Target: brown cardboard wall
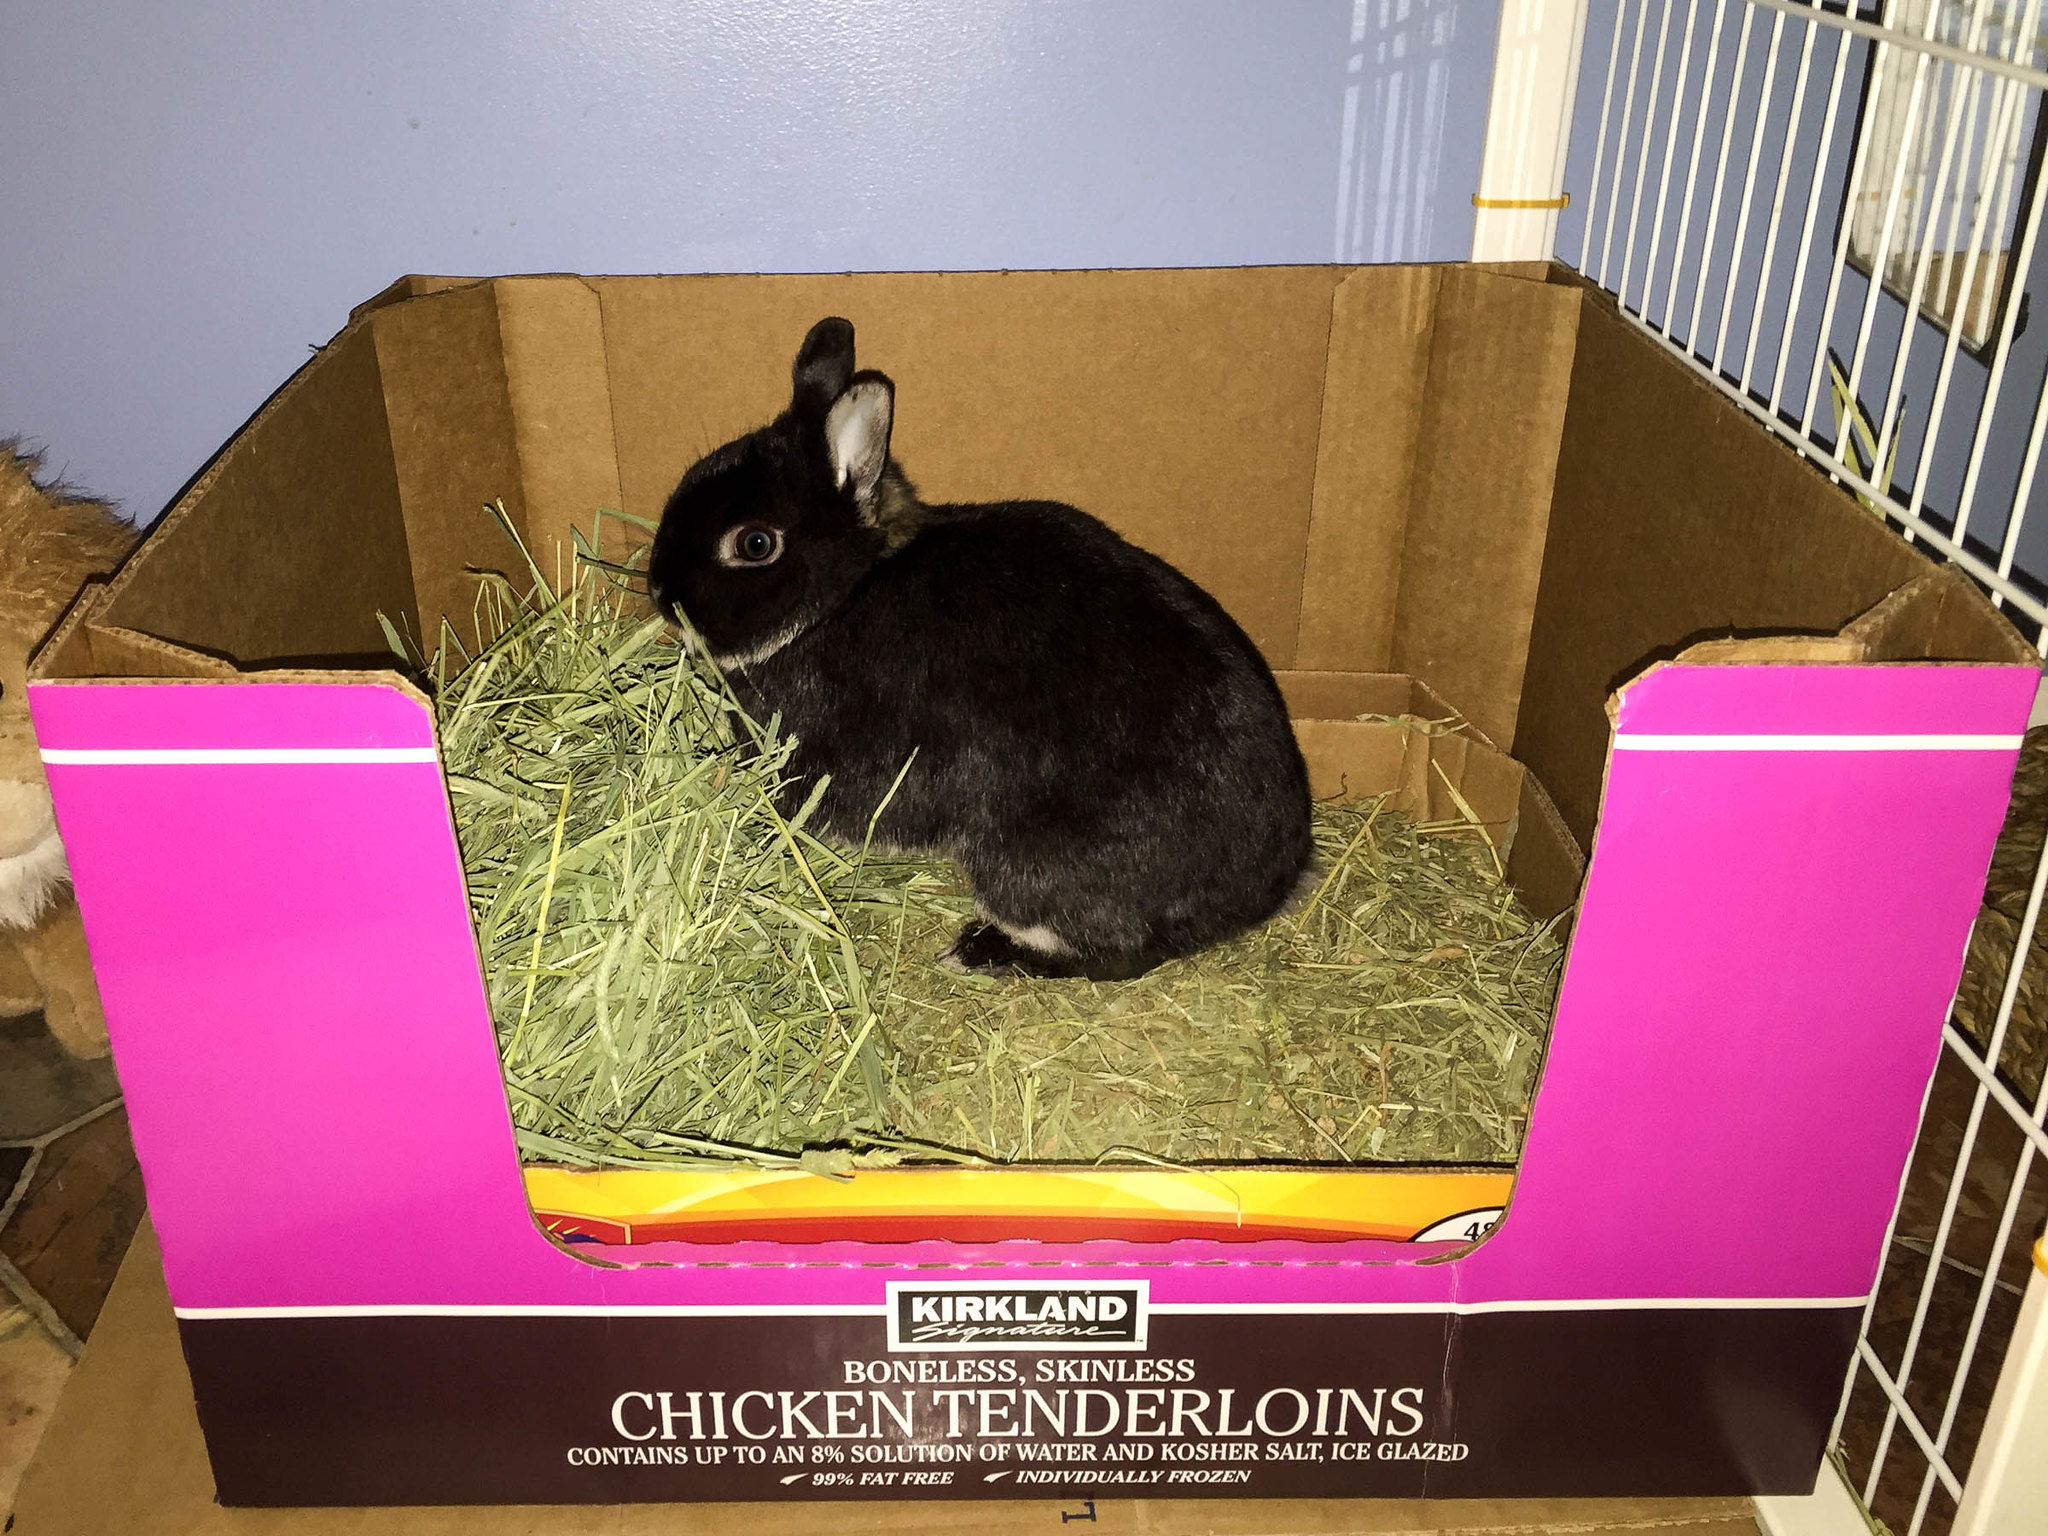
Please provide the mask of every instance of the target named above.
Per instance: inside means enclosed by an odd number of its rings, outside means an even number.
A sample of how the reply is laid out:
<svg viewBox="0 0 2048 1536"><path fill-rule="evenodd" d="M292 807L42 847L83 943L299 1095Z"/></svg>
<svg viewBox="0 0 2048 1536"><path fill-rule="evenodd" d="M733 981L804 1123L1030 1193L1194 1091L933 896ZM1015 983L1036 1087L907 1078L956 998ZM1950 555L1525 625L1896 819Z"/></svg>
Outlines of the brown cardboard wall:
<svg viewBox="0 0 2048 1536"><path fill-rule="evenodd" d="M379 309L411 299L431 294L493 281L487 278L409 274L395 280L384 289L351 309L348 317L351 324Z"/></svg>
<svg viewBox="0 0 2048 1536"><path fill-rule="evenodd" d="M1941 596L1937 617L1923 655L1936 658L1996 656L2003 652L2007 660L2040 665L2039 655L1989 603L1969 579L1952 565L1939 568Z"/></svg>
<svg viewBox="0 0 2048 1536"><path fill-rule="evenodd" d="M1609 731L1605 704L1616 683L1691 640L1734 631L1834 631L1927 567L1924 559L1683 366L1657 349L1601 301L1588 296L1582 313L1514 752L1547 786L1571 830L1587 845L1598 806Z"/></svg>
<svg viewBox="0 0 2048 1536"><path fill-rule="evenodd" d="M1416 713L1432 719L1443 717L1429 707L1439 702L1425 694L1426 702L1418 703L1416 683L1405 675L1348 671L1279 670L1275 675L1292 719L1349 720L1367 714L1393 716Z"/></svg>
<svg viewBox="0 0 2048 1536"><path fill-rule="evenodd" d="M1572 291L1467 267L1443 268L1432 340L1428 391L1422 404L1407 528L1401 551L1400 586L1391 668L1424 679L1496 742L1514 739L1570 383L1580 300Z"/></svg>
<svg viewBox="0 0 2048 1536"><path fill-rule="evenodd" d="M1519 809L1525 770L1508 756L1471 738L1430 732L1392 721L1297 719L1293 724L1309 768L1312 793L1319 799L1389 796L1388 808L1419 821L1455 824L1470 823L1458 801L1461 797L1496 849L1507 847Z"/></svg>
<svg viewBox="0 0 2048 1536"><path fill-rule="evenodd" d="M512 570L517 559L484 505L501 498L515 525L524 531L525 509L494 284L478 284L378 309L366 321L376 347L405 519L420 629L415 636L431 651L444 614L467 649L476 650L479 638L475 618L476 583L466 566Z"/></svg>
<svg viewBox="0 0 2048 1536"><path fill-rule="evenodd" d="M1553 917L1576 903L1585 876L1586 856L1566 826L1553 801L1533 772L1522 774L1520 802L1507 865L1508 877L1532 914L1540 920Z"/></svg>
<svg viewBox="0 0 2048 1536"><path fill-rule="evenodd" d="M227 661L166 642L156 637L115 626L88 621L84 627L90 642L91 670L95 675L128 678L152 677L173 678L230 678L238 675L235 667Z"/></svg>
<svg viewBox="0 0 2048 1536"><path fill-rule="evenodd" d="M1415 453L1424 415L1442 269L1431 267L1367 267L1354 272L1338 287L1333 299L1296 667L1381 673L1393 670L1395 620L1413 482Z"/></svg>
<svg viewBox="0 0 2048 1536"><path fill-rule="evenodd" d="M360 331L342 336L296 375L177 504L113 583L99 621L250 663L322 657L370 656L387 652L375 614L411 615L413 587L377 357L369 334Z"/></svg>
<svg viewBox="0 0 2048 1536"><path fill-rule="evenodd" d="M571 528L590 532L595 509L620 509L622 498L606 365L601 302L593 288L578 278L500 278L493 286L525 513L524 532L537 557L550 545L570 547ZM642 540L628 537L622 524L605 527L606 557L617 558Z"/></svg>
<svg viewBox="0 0 2048 1536"><path fill-rule="evenodd" d="M1063 499L1077 504L1178 566L1220 598L1277 666L1293 661L1333 291L1343 273L1330 267L1207 271L593 279L602 302L624 509L651 518L695 457L767 420L788 403L790 362L806 328L824 314L843 313L857 326L860 364L888 371L898 385L894 450L930 500Z"/></svg>

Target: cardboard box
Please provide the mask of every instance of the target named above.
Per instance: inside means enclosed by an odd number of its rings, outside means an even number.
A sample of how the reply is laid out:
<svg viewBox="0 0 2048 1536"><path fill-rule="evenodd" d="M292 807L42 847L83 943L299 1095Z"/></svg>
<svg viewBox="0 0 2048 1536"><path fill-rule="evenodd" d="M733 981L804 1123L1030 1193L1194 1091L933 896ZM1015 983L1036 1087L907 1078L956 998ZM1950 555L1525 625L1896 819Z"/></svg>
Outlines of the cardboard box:
<svg viewBox="0 0 2048 1536"><path fill-rule="evenodd" d="M1453 267L819 277L408 279L369 304L225 449L112 584L89 591L41 653L31 689L220 1497L252 1504L1154 1495L1584 1496L1803 1492L1811 1487L1933 1065L2038 676L2035 655L1964 580L1929 565L1573 280L1540 270ZM1578 902L1554 1032L1512 1192L1418 1196L1443 1170L909 1171L837 1181L734 1173L710 1191L627 1191L603 1174L531 1197L515 1155L428 703L383 667L377 612L468 622L467 564L503 563L482 503L496 496L543 549L602 505L651 516L692 458L780 408L793 339L835 311L900 387L896 451L933 497L1073 499L1190 572L1234 612L1282 675L1320 786L1423 795L1451 775L1507 847L1510 875L1541 912ZM1350 718L1425 689L1464 712L1482 738L1452 743Z"/></svg>

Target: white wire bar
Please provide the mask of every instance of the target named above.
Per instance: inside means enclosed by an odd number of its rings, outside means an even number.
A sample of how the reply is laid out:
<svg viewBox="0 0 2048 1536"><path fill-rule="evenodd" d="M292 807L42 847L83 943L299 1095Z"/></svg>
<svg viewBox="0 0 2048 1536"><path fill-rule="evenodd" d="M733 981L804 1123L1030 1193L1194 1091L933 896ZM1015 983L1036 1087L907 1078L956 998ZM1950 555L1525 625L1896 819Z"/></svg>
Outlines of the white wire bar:
<svg viewBox="0 0 2048 1536"><path fill-rule="evenodd" d="M2048 90L2048 72L2005 59L1973 53L1964 48L1930 39L1914 39L1885 26L1834 13L1826 13L1826 24L1844 32L1913 49L1930 55L2013 79L2033 88ZM1749 4L1797 15L1813 15L1818 8L1801 0L1746 0Z"/></svg>
<svg viewBox="0 0 2048 1536"><path fill-rule="evenodd" d="M1874 1503L1934 1296L1958 1205L1971 1174L1972 1159L1996 1076L1989 1066L1979 1077L1931 1245L1926 1269L1894 1382L1899 1394L1888 1409L1862 1493L1866 1508ZM2008 970L1994 1024L1985 1045L1984 1063L1995 1064L2002 1053L2048 886L2048 843L2043 846L2023 915L2013 961ZM1930 1456L1930 1473L1945 1467L1940 1454L1946 1433L1929 1440L1910 1409L1905 1410L1909 1431ZM1952 1383L1949 1397L1952 1405L1959 1399L1966 1366ZM2015 1183L2016 1191L2031 1162L2031 1149L2027 1147ZM1957 1043L1956 1053L1967 1061L1974 1053ZM1926 1499L1922 1498L1914 1530L1924 1517ZM1960 1483L1948 1483L1951 1494L1960 1498ZM2013 1116L2017 1124L2029 1125L2033 1117ZM1981 1299L1988 1306L1988 1285ZM1946 1024L1945 1036L1955 1028Z"/></svg>
<svg viewBox="0 0 2048 1536"><path fill-rule="evenodd" d="M1890 464L1890 452L1904 423L1902 396L1929 275L1934 263L1934 245L1963 127L1966 106L1973 102L1981 72L1970 70L1968 87L1958 90L1959 67L1944 61L1934 65L1937 100L1929 106L1929 129L1940 105L1939 94L1946 85L1949 109L1932 195L1923 201L1916 195L1905 233L1910 241L1913 222L1922 226L1910 291L1900 316L1900 331L1882 410L1877 419L1877 436L1872 463ZM1968 46L1980 49L1992 0L1977 0L1968 25ZM1958 304L1947 328L1951 341L1959 338L1967 328L1968 306ZM1923 468L1932 464L1931 440L1939 433L1938 419L1929 418L1930 445L1924 445L1920 457ZM1929 29L1939 26L1940 5L1929 5ZM1898 171L1902 177L1910 157L1901 154ZM1929 60L1921 56L1922 74L1926 72ZM1880 289L1875 282L1870 287L1873 299ZM1976 200L1981 209L1988 203L1980 195ZM1955 222L1952 217L1948 228L1952 240ZM1882 266L1874 261L1872 271L1882 271ZM1958 197L1954 205L1958 212L1963 199ZM1960 174L1968 176L1967 161Z"/></svg>
<svg viewBox="0 0 2048 1536"><path fill-rule="evenodd" d="M1645 264L1641 312L1647 316L1655 283L1657 260L1663 235L1674 154L1679 138L1676 128L1684 112L1686 89L1696 29L1698 0L1689 0L1674 87L1671 129L1666 135L1649 248ZM1672 285L1676 282L1684 246L1685 223L1682 217L1673 253ZM1700 121L1703 125L1706 92L1710 88L1714 57L1711 44L1703 83ZM1667 324L1671 303L1667 290L1666 310ZM1697 137L1693 165L1697 167ZM1626 303L1625 283L1621 298ZM1687 203L1691 199L1688 184Z"/></svg>
<svg viewBox="0 0 2048 1536"><path fill-rule="evenodd" d="M1886 1370L1866 1340L1859 1340L1857 1352L1861 1364L1869 1373L1902 1421L1951 1496L1960 1500L1963 1486L1962 1479L1946 1463L1906 1402L1899 1387ZM1867 1509L1869 1501L1866 1495L1864 1502Z"/></svg>
<svg viewBox="0 0 2048 1536"><path fill-rule="evenodd" d="M1991 1257L1978 1278L1980 1282L1962 1348L1933 1440L1937 1456L1944 1456L1963 1402L1964 1388L1975 1360L1994 1293L2001 1288L2016 1289L1999 1278L1999 1264L2010 1242L2035 1156L2033 1144L2024 1145L2010 1184L1991 1247ZM1907 1536L1918 1536L1927 1515L1936 1477L1931 1464L1917 1497ZM2038 1094L2032 1123L2039 1128L2048 1116L2048 1090Z"/></svg>
<svg viewBox="0 0 2048 1536"><path fill-rule="evenodd" d="M1641 207L1644 180L1650 157L1645 154L1638 157L1625 243L1622 268L1617 289L1625 303L1636 245L1636 235ZM1672 0L1664 0L1649 82L1649 97L1643 130L1646 139L1654 129L1672 8Z"/></svg>
<svg viewBox="0 0 2048 1536"><path fill-rule="evenodd" d="M1713 264L1717 228L1732 137L1745 67L1754 10L1745 5L1738 37L1738 42L1723 119L1722 135L1708 206L1708 216L1703 238L1700 266L1686 340L1693 351L1697 353L1701 313ZM1732 288L1735 276L1732 257L1727 280Z"/></svg>
<svg viewBox="0 0 2048 1536"><path fill-rule="evenodd" d="M1648 0L1643 0L1638 8L1629 69L1623 99L1623 107L1619 130L1619 143L1624 146L1628 143L1641 55L1644 28L1649 8ZM1617 153L1609 193L1606 225L1603 235L1598 281L1605 287L1625 156ZM1620 28L1617 23L1617 43Z"/></svg>
<svg viewBox="0 0 2048 1536"><path fill-rule="evenodd" d="M1669 338L1680 275L1682 271L1708 112L1716 70L1723 22L1727 0L1716 0L1686 176L1680 207L1680 222L1674 246L1670 279L1666 294L1663 333ZM1649 310L1647 296L1641 313L1647 321ZM1671 136L1675 143L1678 124L1674 117ZM1704 282L1704 270L1697 281Z"/></svg>
<svg viewBox="0 0 2048 1536"><path fill-rule="evenodd" d="M1958 88L1957 69L1946 64L1949 108L1932 195L1923 204L1916 198L1913 220L1921 225L1918 256L1914 263L1912 285L1901 315L1902 332L1879 420L1874 462L1885 463L1899 422L1900 399L1912 353L1911 339L1920 317L1933 256L1941 209L1948 200L1949 179L1955 168L1968 91ZM1971 47L1980 44L1989 15L1991 0L1977 0L1968 24ZM1967 327L1962 316L1968 312L1960 310L1948 328L1950 335L1961 335ZM1930 120L1939 106L1939 99L1930 109ZM1899 170L1903 173L1907 158L1902 156ZM1930 6L1930 14L1939 14L1939 6ZM1943 83L1938 74L1936 88L1939 93Z"/></svg>
<svg viewBox="0 0 2048 1536"><path fill-rule="evenodd" d="M1858 132L1843 201L1844 216L1840 222L1826 296L1813 355L1805 407L1800 420L1800 433L1810 433L1847 258L1850 234L1848 211L1854 208L1861 191L1863 175L1868 158L1870 135ZM1864 122L1874 121L1882 103L1886 54L1885 44L1880 44L1873 52L1863 108ZM1891 0L1886 0L1889 16Z"/></svg>
<svg viewBox="0 0 2048 1536"><path fill-rule="evenodd" d="M1835 42L1836 56L1825 110L1821 142L1810 172L1811 180L1800 242L1793 269L1793 279L1768 408L1773 419L1778 413L1812 246L1813 234L1824 185L1823 169L1829 162L1846 68L1852 51L1845 36L1837 35ZM1809 41L1819 33L1822 22L1816 17L1808 17ZM1798 127L1796 115L1788 126L1788 146Z"/></svg>
<svg viewBox="0 0 2048 1536"><path fill-rule="evenodd" d="M2022 287L2048 210L2042 167L2026 148L2040 124L2037 60L2048 46L2034 35L2045 0L1886 0L1885 23L1864 22L1807 0L1716 0L1710 21L1698 1L1659 0L1651 28L1652 0L1617 0L1582 248L1588 275L1774 432L1915 540L1962 567L2023 623L2048 625L2048 570L2034 571L2023 524L2048 448L2048 403L2037 397L2038 347L2014 357ZM1812 56L1822 33L1833 37L1825 108L1813 121ZM1974 502L1997 492L2004 516L1980 534L1969 533ZM1832 346L1842 347L1851 420L1830 381ZM1773 15L1769 44L1752 31L1759 10ZM1798 25L1796 74L1786 50L1786 22ZM1963 331L1989 326L1982 352Z"/></svg>
<svg viewBox="0 0 2048 1536"><path fill-rule="evenodd" d="M1754 305L1737 387L1748 392L1762 323L1767 306L1762 300L1772 275L1795 146L1808 84L1813 50L1820 28L1808 19L1804 25L1799 62L1773 194L1769 221L1759 269L1760 277L1758 300ZM1796 290L1787 315L1797 315ZM1821 182L1816 169L1814 180L1816 190ZM1788 339L1793 327L1788 324L1784 329ZM1825 146L1818 164L1825 164Z"/></svg>
<svg viewBox="0 0 2048 1536"><path fill-rule="evenodd" d="M1729 277L1724 289L1722 308L1710 365L1716 373L1722 372L1724 351L1734 302L1738 287L1737 278L1747 241L1748 227L1761 153L1766 135L1760 131L1750 133L1750 149L1731 252ZM1781 13L1773 19L1761 88L1759 116L1767 114L1771 104L1785 17ZM1763 306L1757 303L1755 310L1760 314ZM1735 99L1731 94L1731 110Z"/></svg>
<svg viewBox="0 0 2048 1536"><path fill-rule="evenodd" d="M2048 1157L2048 1130L2034 1120L2031 1114L1998 1078L1992 1065L1977 1055L1976 1047L1950 1024L1944 1028L1944 1040L1967 1070L1978 1079L1985 1092L2003 1109L2039 1153Z"/></svg>
<svg viewBox="0 0 2048 1536"><path fill-rule="evenodd" d="M1614 79L1618 60L1622 21L1625 15L1627 0L1619 0L1602 99L1600 118L1595 143L1595 158L1588 187L1582 242L1578 267L1583 273L1591 270L1590 257L1597 210L1597 199L1608 133L1608 122L1612 99Z"/></svg>

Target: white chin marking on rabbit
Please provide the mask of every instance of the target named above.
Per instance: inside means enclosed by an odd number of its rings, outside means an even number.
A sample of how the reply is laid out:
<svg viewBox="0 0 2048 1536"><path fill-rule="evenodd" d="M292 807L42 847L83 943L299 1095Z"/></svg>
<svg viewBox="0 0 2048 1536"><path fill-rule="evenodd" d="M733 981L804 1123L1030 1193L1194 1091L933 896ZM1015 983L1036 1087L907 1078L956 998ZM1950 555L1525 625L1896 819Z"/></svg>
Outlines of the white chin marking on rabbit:
<svg viewBox="0 0 2048 1536"><path fill-rule="evenodd" d="M42 839L19 855L0 861L0 928L25 929L34 925L57 899L70 876L61 841L54 825Z"/></svg>
<svg viewBox="0 0 2048 1536"><path fill-rule="evenodd" d="M804 627L801 623L793 623L762 642L744 651L728 653L712 653L712 660L724 671L756 665L777 653L800 635Z"/></svg>

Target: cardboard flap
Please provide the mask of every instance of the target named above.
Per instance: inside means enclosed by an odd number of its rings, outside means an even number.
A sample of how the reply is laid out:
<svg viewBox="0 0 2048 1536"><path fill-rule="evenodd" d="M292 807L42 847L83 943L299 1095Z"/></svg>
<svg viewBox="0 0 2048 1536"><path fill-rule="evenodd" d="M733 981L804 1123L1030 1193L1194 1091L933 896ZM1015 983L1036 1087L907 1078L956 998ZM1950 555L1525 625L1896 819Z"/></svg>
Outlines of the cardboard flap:
<svg viewBox="0 0 2048 1536"><path fill-rule="evenodd" d="M86 629L91 649L94 675L105 677L162 678L183 679L232 678L240 675L237 668L228 661L135 630L88 621Z"/></svg>
<svg viewBox="0 0 2048 1536"><path fill-rule="evenodd" d="M366 329L346 332L300 369L172 508L112 583L99 617L105 624L236 660L241 664L385 654L388 648L375 618L379 612L410 622L416 607L377 352Z"/></svg>
<svg viewBox="0 0 2048 1536"><path fill-rule="evenodd" d="M479 284L489 280L475 277L457 277L410 274L396 280L375 295L352 308L349 317L351 326L377 310L435 293Z"/></svg>
<svg viewBox="0 0 2048 1536"><path fill-rule="evenodd" d="M1553 283L1553 270L1559 268L1561 264L1547 260L1494 261L1469 264L1473 269L1528 282Z"/></svg>
<svg viewBox="0 0 2048 1536"><path fill-rule="evenodd" d="M1683 665L1875 663L1918 661L2000 661L2038 667L2038 655L1988 604L1968 577L1954 566L1934 566L1890 593L1835 634L1734 637L1696 641L1673 659Z"/></svg>
<svg viewBox="0 0 2048 1536"><path fill-rule="evenodd" d="M1363 715L1398 716L1417 713L1427 718L1447 718L1448 710L1439 715L1429 707L1441 703L1425 691L1418 701L1418 685L1406 675L1370 672L1282 670L1275 674L1291 717L1299 719L1353 720Z"/></svg>
<svg viewBox="0 0 2048 1536"><path fill-rule="evenodd" d="M2040 657L1959 568L1944 564L1929 569L1883 599L1843 629L1843 638L1854 640L1871 661L1944 660L1995 660L2039 667Z"/></svg>
<svg viewBox="0 0 2048 1536"><path fill-rule="evenodd" d="M1535 774L1522 774L1515 834L1508 855L1508 877L1533 915L1544 921L1576 905L1586 873L1586 857Z"/></svg>
<svg viewBox="0 0 2048 1536"><path fill-rule="evenodd" d="M1691 665L1795 664L1823 663L1852 664L1869 660L1865 643L1855 635L1846 632L1835 636L1770 636L1705 640L1686 647L1674 660L1674 664Z"/></svg>
<svg viewBox="0 0 2048 1536"><path fill-rule="evenodd" d="M1423 682L1400 674L1286 671L1276 673L1310 771L1312 795L1320 799L1389 794L1392 807L1421 820L1456 823L1471 811L1505 858L1518 839L1529 775ZM1551 901L1557 891L1576 892L1577 873L1550 875L1577 860L1574 870L1582 873L1583 863L1545 794L1540 801L1571 851L1534 864L1544 880L1543 899Z"/></svg>
<svg viewBox="0 0 2048 1536"><path fill-rule="evenodd" d="M377 350L424 646L431 650L444 618L467 648L477 643L475 569L514 571L519 561L487 507L500 502L545 575L555 580L573 557L572 529L591 530L599 510L622 504L600 301L592 287L575 277L532 277L473 282L419 281L399 301L375 309L369 322ZM641 541L616 520L604 530L614 559Z"/></svg>
<svg viewBox="0 0 2048 1536"><path fill-rule="evenodd" d="M111 591L111 578L95 577L87 580L45 637L29 654L25 677L31 681L52 678L81 677L98 675L86 626L105 606Z"/></svg>
<svg viewBox="0 0 2048 1536"><path fill-rule="evenodd" d="M1352 799L1386 794L1389 808L1420 821L1455 824L1473 819L1505 861L1510 880L1515 882L1513 850L1519 840L1530 777L1520 764L1463 729L1434 727L1424 718L1412 715L1389 719L1296 719L1294 728L1310 770L1311 792L1317 799ZM1574 898L1582 865L1568 835L1539 835L1538 847L1526 864L1541 882L1542 916L1550 915ZM1549 809L1548 796L1541 796L1540 808Z"/></svg>
<svg viewBox="0 0 2048 1536"><path fill-rule="evenodd" d="M590 532L597 509L623 506L607 373L601 301L593 289L578 278L500 278L493 287L524 520L522 532L545 571L549 549L559 549L565 561L572 549L571 529ZM603 527L604 557L617 560L646 540L614 519Z"/></svg>
<svg viewBox="0 0 2048 1536"><path fill-rule="evenodd" d="M431 651L445 617L465 647L475 650L479 640L475 611L476 582L468 567L512 571L518 559L486 505L501 500L514 526L526 533L526 511L494 284L474 284L438 293L428 301L393 305L371 315L366 328L374 336L420 625L416 638Z"/></svg>
<svg viewBox="0 0 2048 1536"><path fill-rule="evenodd" d="M1384 794L1395 794L1397 808L1410 809L1416 802L1421 777L1411 763L1412 732L1395 723L1386 721L1299 719L1294 722L1295 733L1309 768L1311 793L1317 800L1350 800Z"/></svg>
<svg viewBox="0 0 2048 1536"><path fill-rule="evenodd" d="M1384 673L1392 669L1395 619L1416 452L1430 380L1430 357L1442 269L1433 267L1368 267L1348 276L1333 294L1296 662L1300 667Z"/></svg>
<svg viewBox="0 0 2048 1536"><path fill-rule="evenodd" d="M1415 450L1414 481L1401 557L1392 669L1418 676L1457 704L1474 724L1496 741L1512 741L1521 705L1524 672L1549 523L1551 496L1570 390L1580 300L1569 291L1469 268L1444 268L1431 343L1429 382Z"/></svg>
<svg viewBox="0 0 2048 1536"><path fill-rule="evenodd" d="M1457 730L1419 732L1426 740L1429 753L1427 816L1430 821L1456 821L1464 819L1468 807L1501 849L1508 848L1521 801L1521 784L1526 775L1521 766L1494 748Z"/></svg>

